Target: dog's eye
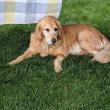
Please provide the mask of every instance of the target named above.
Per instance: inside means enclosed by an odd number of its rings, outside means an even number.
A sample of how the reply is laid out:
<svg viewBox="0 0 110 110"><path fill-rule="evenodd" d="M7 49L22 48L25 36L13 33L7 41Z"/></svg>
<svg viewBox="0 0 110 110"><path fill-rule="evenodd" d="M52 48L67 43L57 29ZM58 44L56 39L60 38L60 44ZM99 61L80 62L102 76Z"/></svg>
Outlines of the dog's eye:
<svg viewBox="0 0 110 110"><path fill-rule="evenodd" d="M58 28L54 28L54 31L58 31Z"/></svg>
<svg viewBox="0 0 110 110"><path fill-rule="evenodd" d="M44 29L48 32L50 31L48 28Z"/></svg>

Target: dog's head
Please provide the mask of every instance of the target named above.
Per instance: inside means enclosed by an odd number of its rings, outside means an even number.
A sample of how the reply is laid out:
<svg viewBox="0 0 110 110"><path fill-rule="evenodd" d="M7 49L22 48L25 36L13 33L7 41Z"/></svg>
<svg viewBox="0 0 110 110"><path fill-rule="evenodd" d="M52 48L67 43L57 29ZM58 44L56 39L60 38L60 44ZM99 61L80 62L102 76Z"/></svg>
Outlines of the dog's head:
<svg viewBox="0 0 110 110"><path fill-rule="evenodd" d="M51 45L56 43L58 39L59 41L60 37L61 39L62 29L60 22L54 17L50 16L47 16L45 17L39 21L39 23L37 25L36 30L38 34L39 32L39 37L40 39L44 39L48 45Z"/></svg>

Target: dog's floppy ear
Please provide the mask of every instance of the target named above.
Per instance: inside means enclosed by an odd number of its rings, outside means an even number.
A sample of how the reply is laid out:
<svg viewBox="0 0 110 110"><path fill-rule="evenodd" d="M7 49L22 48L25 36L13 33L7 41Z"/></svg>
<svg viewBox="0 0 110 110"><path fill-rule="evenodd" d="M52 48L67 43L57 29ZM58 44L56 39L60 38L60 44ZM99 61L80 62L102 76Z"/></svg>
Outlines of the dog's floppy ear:
<svg viewBox="0 0 110 110"><path fill-rule="evenodd" d="M38 40L42 40L43 36L42 30L41 27L41 21L39 22L38 23L36 27L35 31L37 34L37 36L36 37L40 39Z"/></svg>
<svg viewBox="0 0 110 110"><path fill-rule="evenodd" d="M61 39L63 38L64 34L64 32L61 24L58 20L57 22L59 29L59 33L58 38Z"/></svg>

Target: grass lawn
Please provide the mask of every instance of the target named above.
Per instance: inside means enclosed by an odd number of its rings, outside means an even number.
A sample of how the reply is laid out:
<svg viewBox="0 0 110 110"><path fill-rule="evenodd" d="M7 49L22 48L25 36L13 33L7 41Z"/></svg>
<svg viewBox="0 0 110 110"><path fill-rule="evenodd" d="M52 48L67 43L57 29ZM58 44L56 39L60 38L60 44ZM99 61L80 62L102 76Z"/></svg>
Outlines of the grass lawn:
<svg viewBox="0 0 110 110"><path fill-rule="evenodd" d="M89 57L85 56L70 56L64 60L63 65L63 71L58 75L54 72L53 63L54 57L48 57L42 58L38 56L33 57L17 65L13 66L8 66L7 63L25 51L28 46L30 33L35 29L35 25L7 25L3 26L0 26L0 110L110 110L110 63L106 64L100 64L96 62L91 62ZM110 0L64 0L61 15L59 19L62 24L77 23L82 23L89 24L96 27L110 39Z"/></svg>

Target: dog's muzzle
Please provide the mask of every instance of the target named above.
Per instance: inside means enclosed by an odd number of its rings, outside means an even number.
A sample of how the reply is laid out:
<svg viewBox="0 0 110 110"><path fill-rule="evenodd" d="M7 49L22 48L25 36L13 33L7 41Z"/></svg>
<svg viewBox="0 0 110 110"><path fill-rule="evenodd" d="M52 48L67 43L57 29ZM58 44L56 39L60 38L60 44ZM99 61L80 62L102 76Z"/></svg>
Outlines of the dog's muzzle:
<svg viewBox="0 0 110 110"><path fill-rule="evenodd" d="M52 44L55 44L56 43L56 39L54 37L52 40Z"/></svg>

